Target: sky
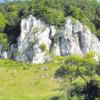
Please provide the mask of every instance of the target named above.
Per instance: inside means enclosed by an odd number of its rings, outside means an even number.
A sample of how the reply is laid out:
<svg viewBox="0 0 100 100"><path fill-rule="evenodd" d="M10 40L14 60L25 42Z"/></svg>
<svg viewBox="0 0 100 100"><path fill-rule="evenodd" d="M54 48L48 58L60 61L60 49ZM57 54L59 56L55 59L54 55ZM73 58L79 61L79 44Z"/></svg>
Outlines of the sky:
<svg viewBox="0 0 100 100"><path fill-rule="evenodd" d="M0 0L0 2L3 2L3 0Z"/></svg>

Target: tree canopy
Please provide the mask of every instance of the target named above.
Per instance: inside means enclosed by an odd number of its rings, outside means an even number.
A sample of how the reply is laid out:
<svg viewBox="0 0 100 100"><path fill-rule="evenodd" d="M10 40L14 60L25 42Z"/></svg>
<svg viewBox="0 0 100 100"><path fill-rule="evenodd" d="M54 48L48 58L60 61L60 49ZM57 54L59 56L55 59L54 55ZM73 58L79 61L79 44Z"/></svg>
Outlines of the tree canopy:
<svg viewBox="0 0 100 100"><path fill-rule="evenodd" d="M71 16L76 19L81 21L82 23L86 25L91 29L92 33L95 33L100 39L100 3L97 2L97 0L34 0L24 1L18 0L11 2L8 1L8 0L1 4L0 5L0 30L7 34L9 38L9 40L14 42L15 39L19 35L20 31L20 22L22 18L26 17L30 14L33 14L34 16L43 20L49 25L54 25L58 27L63 25L66 17ZM12 40L13 38L14 40Z"/></svg>
<svg viewBox="0 0 100 100"><path fill-rule="evenodd" d="M89 53L82 57L83 56L76 55L72 55L67 57L64 62L61 66L60 69L57 70L56 75L58 77L62 77L63 75L64 79L63 85L64 91L68 92L67 93L67 100L68 98L73 100L75 100L73 99L78 100L77 99L78 98L82 100L95 100L95 99L100 97L100 86L99 81L100 83L99 72L98 74L100 67L99 62L98 64L94 58L95 54L94 52L89 52ZM74 98L76 97L76 99Z"/></svg>

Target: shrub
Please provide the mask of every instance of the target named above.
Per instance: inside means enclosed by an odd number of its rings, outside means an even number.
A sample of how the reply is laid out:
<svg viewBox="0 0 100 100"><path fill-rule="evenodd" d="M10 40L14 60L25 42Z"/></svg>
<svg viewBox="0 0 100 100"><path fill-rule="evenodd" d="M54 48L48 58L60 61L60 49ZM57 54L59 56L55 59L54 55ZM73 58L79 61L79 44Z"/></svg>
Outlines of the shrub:
<svg viewBox="0 0 100 100"><path fill-rule="evenodd" d="M99 93L100 89L98 85L98 84L100 80L99 76L97 75L99 75L99 71L98 71L100 66L98 66L98 65L94 59L93 58L95 55L95 53L91 51L91 52L82 57L77 55L72 55L67 57L63 65L62 65L60 69L58 69L55 75L59 77L64 76L63 78L65 78L63 85L67 80L67 85L69 84L70 86L68 90L66 89L67 93L70 96L68 97L77 96L81 99L82 98L88 100L91 100L91 98L95 99L97 96L97 98L100 97ZM65 87L68 88L68 86L66 87L65 85L63 86L65 89ZM91 94L92 92L92 96ZM88 99L87 98L88 96Z"/></svg>
<svg viewBox="0 0 100 100"><path fill-rule="evenodd" d="M42 43L40 46L40 48L42 51L46 51L47 49L46 44Z"/></svg>
<svg viewBox="0 0 100 100"><path fill-rule="evenodd" d="M96 53L93 51L91 51L85 55L87 58L91 58L95 57Z"/></svg>
<svg viewBox="0 0 100 100"><path fill-rule="evenodd" d="M54 0L50 0L46 1L45 0L41 0L38 2L35 1L37 0L32 0L34 1L33 6L33 12L34 16L35 16L42 19L43 20L48 24L50 25L54 25L59 26L63 24L64 22L65 17L64 16L64 11L61 9L60 8L61 7L60 4L60 2ZM60 6L59 9L58 10L58 5L59 7Z"/></svg>
<svg viewBox="0 0 100 100"><path fill-rule="evenodd" d="M100 83L98 81L94 80L90 80L86 85L83 90L83 92L85 96L85 100L95 100L96 98L100 98L100 88L98 83Z"/></svg>
<svg viewBox="0 0 100 100"><path fill-rule="evenodd" d="M65 11L66 16L72 16L77 19L80 19L81 13L81 9L75 6L71 6L67 9L66 10L68 11Z"/></svg>
<svg viewBox="0 0 100 100"><path fill-rule="evenodd" d="M5 27L7 23L7 21L4 15L0 12L0 32L3 32Z"/></svg>
<svg viewBox="0 0 100 100"><path fill-rule="evenodd" d="M9 46L8 42L7 37L4 33L0 33L0 44L4 45L3 46L3 50L8 50L8 46Z"/></svg>
<svg viewBox="0 0 100 100"><path fill-rule="evenodd" d="M100 29L96 31L98 32L96 34L99 39L100 39Z"/></svg>
<svg viewBox="0 0 100 100"><path fill-rule="evenodd" d="M51 8L47 8L47 13L45 13L44 18L45 21L50 25L54 25L59 26L63 25L64 21L65 21L64 12L63 11Z"/></svg>

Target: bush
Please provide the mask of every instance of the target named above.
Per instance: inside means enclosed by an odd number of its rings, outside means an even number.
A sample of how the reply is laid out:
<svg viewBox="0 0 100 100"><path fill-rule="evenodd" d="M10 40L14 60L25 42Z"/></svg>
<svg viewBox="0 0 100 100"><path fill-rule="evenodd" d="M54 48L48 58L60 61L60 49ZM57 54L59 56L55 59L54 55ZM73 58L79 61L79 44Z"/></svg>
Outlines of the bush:
<svg viewBox="0 0 100 100"><path fill-rule="evenodd" d="M7 21L4 15L0 12L0 32L3 32L5 27L7 23Z"/></svg>
<svg viewBox="0 0 100 100"><path fill-rule="evenodd" d="M67 81L67 86L62 86L65 88L63 89L68 88L68 85L70 85L69 89L63 90L67 92L67 96L68 94L70 98L71 97L78 96L81 100L81 98L83 99L90 100L93 98L93 100L97 97L97 98L100 97L99 93L100 89L98 85L98 84L100 80L99 76L97 75L99 75L99 71L98 71L100 66L98 66L98 65L94 59L92 58L96 55L95 54L94 52L91 52L82 57L77 55L74 55L68 56L63 64L60 68L60 69L57 70L55 75L59 77L64 76L63 79L64 77L64 83L62 84L66 84L65 82ZM92 92L92 96L91 94ZM87 98L88 96L88 99Z"/></svg>
<svg viewBox="0 0 100 100"><path fill-rule="evenodd" d="M41 0L38 2L35 1L37 0L34 0L33 12L34 16L35 16L42 19L43 20L48 24L51 25L59 26L63 24L64 22L65 17L64 16L64 11L61 9L60 8L61 7L60 4L60 2L54 0L50 0L46 1L45 0ZM59 7L60 6L59 9L58 10L58 5ZM55 2L58 4L53 3Z"/></svg>
<svg viewBox="0 0 100 100"><path fill-rule="evenodd" d="M95 100L96 98L100 98L100 88L98 83L100 82L95 80L90 80L86 85L83 90L83 92L85 96L85 100Z"/></svg>
<svg viewBox="0 0 100 100"><path fill-rule="evenodd" d="M46 51L47 49L46 44L42 43L40 46L40 48L42 51Z"/></svg>
<svg viewBox="0 0 100 100"><path fill-rule="evenodd" d="M65 15L68 16L72 16L77 19L80 19L81 15L81 9L75 6L71 6L67 9L66 10L68 11L65 11Z"/></svg>
<svg viewBox="0 0 100 100"><path fill-rule="evenodd" d="M9 46L8 42L7 37L4 33L0 33L0 44L4 45L3 46L3 50L8 50L8 46Z"/></svg>
<svg viewBox="0 0 100 100"><path fill-rule="evenodd" d="M62 12L62 11L50 8L47 8L47 13L45 13L44 18L45 21L50 25L60 26L63 25L64 21L65 21L64 12Z"/></svg>
<svg viewBox="0 0 100 100"><path fill-rule="evenodd" d="M39 18L40 18L46 22L47 24L52 25L59 26L63 25L64 21L65 21L64 12L56 9L45 7L47 8L43 8L37 9L34 11L34 15Z"/></svg>
<svg viewBox="0 0 100 100"><path fill-rule="evenodd" d="M100 29L96 31L98 32L96 34L99 39L100 39Z"/></svg>

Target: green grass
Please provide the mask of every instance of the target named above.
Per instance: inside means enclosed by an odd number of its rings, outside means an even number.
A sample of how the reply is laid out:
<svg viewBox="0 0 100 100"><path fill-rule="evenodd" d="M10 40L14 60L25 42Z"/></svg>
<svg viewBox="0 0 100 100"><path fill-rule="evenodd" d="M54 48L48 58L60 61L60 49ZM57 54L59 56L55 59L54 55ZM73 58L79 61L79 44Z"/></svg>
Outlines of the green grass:
<svg viewBox="0 0 100 100"><path fill-rule="evenodd" d="M60 81L54 78L54 75L56 71L59 67L61 62L59 62L60 60L58 57L59 61L57 62L58 61L48 63L46 64L42 64L34 65L24 64L16 62L9 60L0 60L0 100L51 100L52 97L60 95L59 89L61 84L60 85ZM43 70L43 67L47 66L47 70Z"/></svg>

